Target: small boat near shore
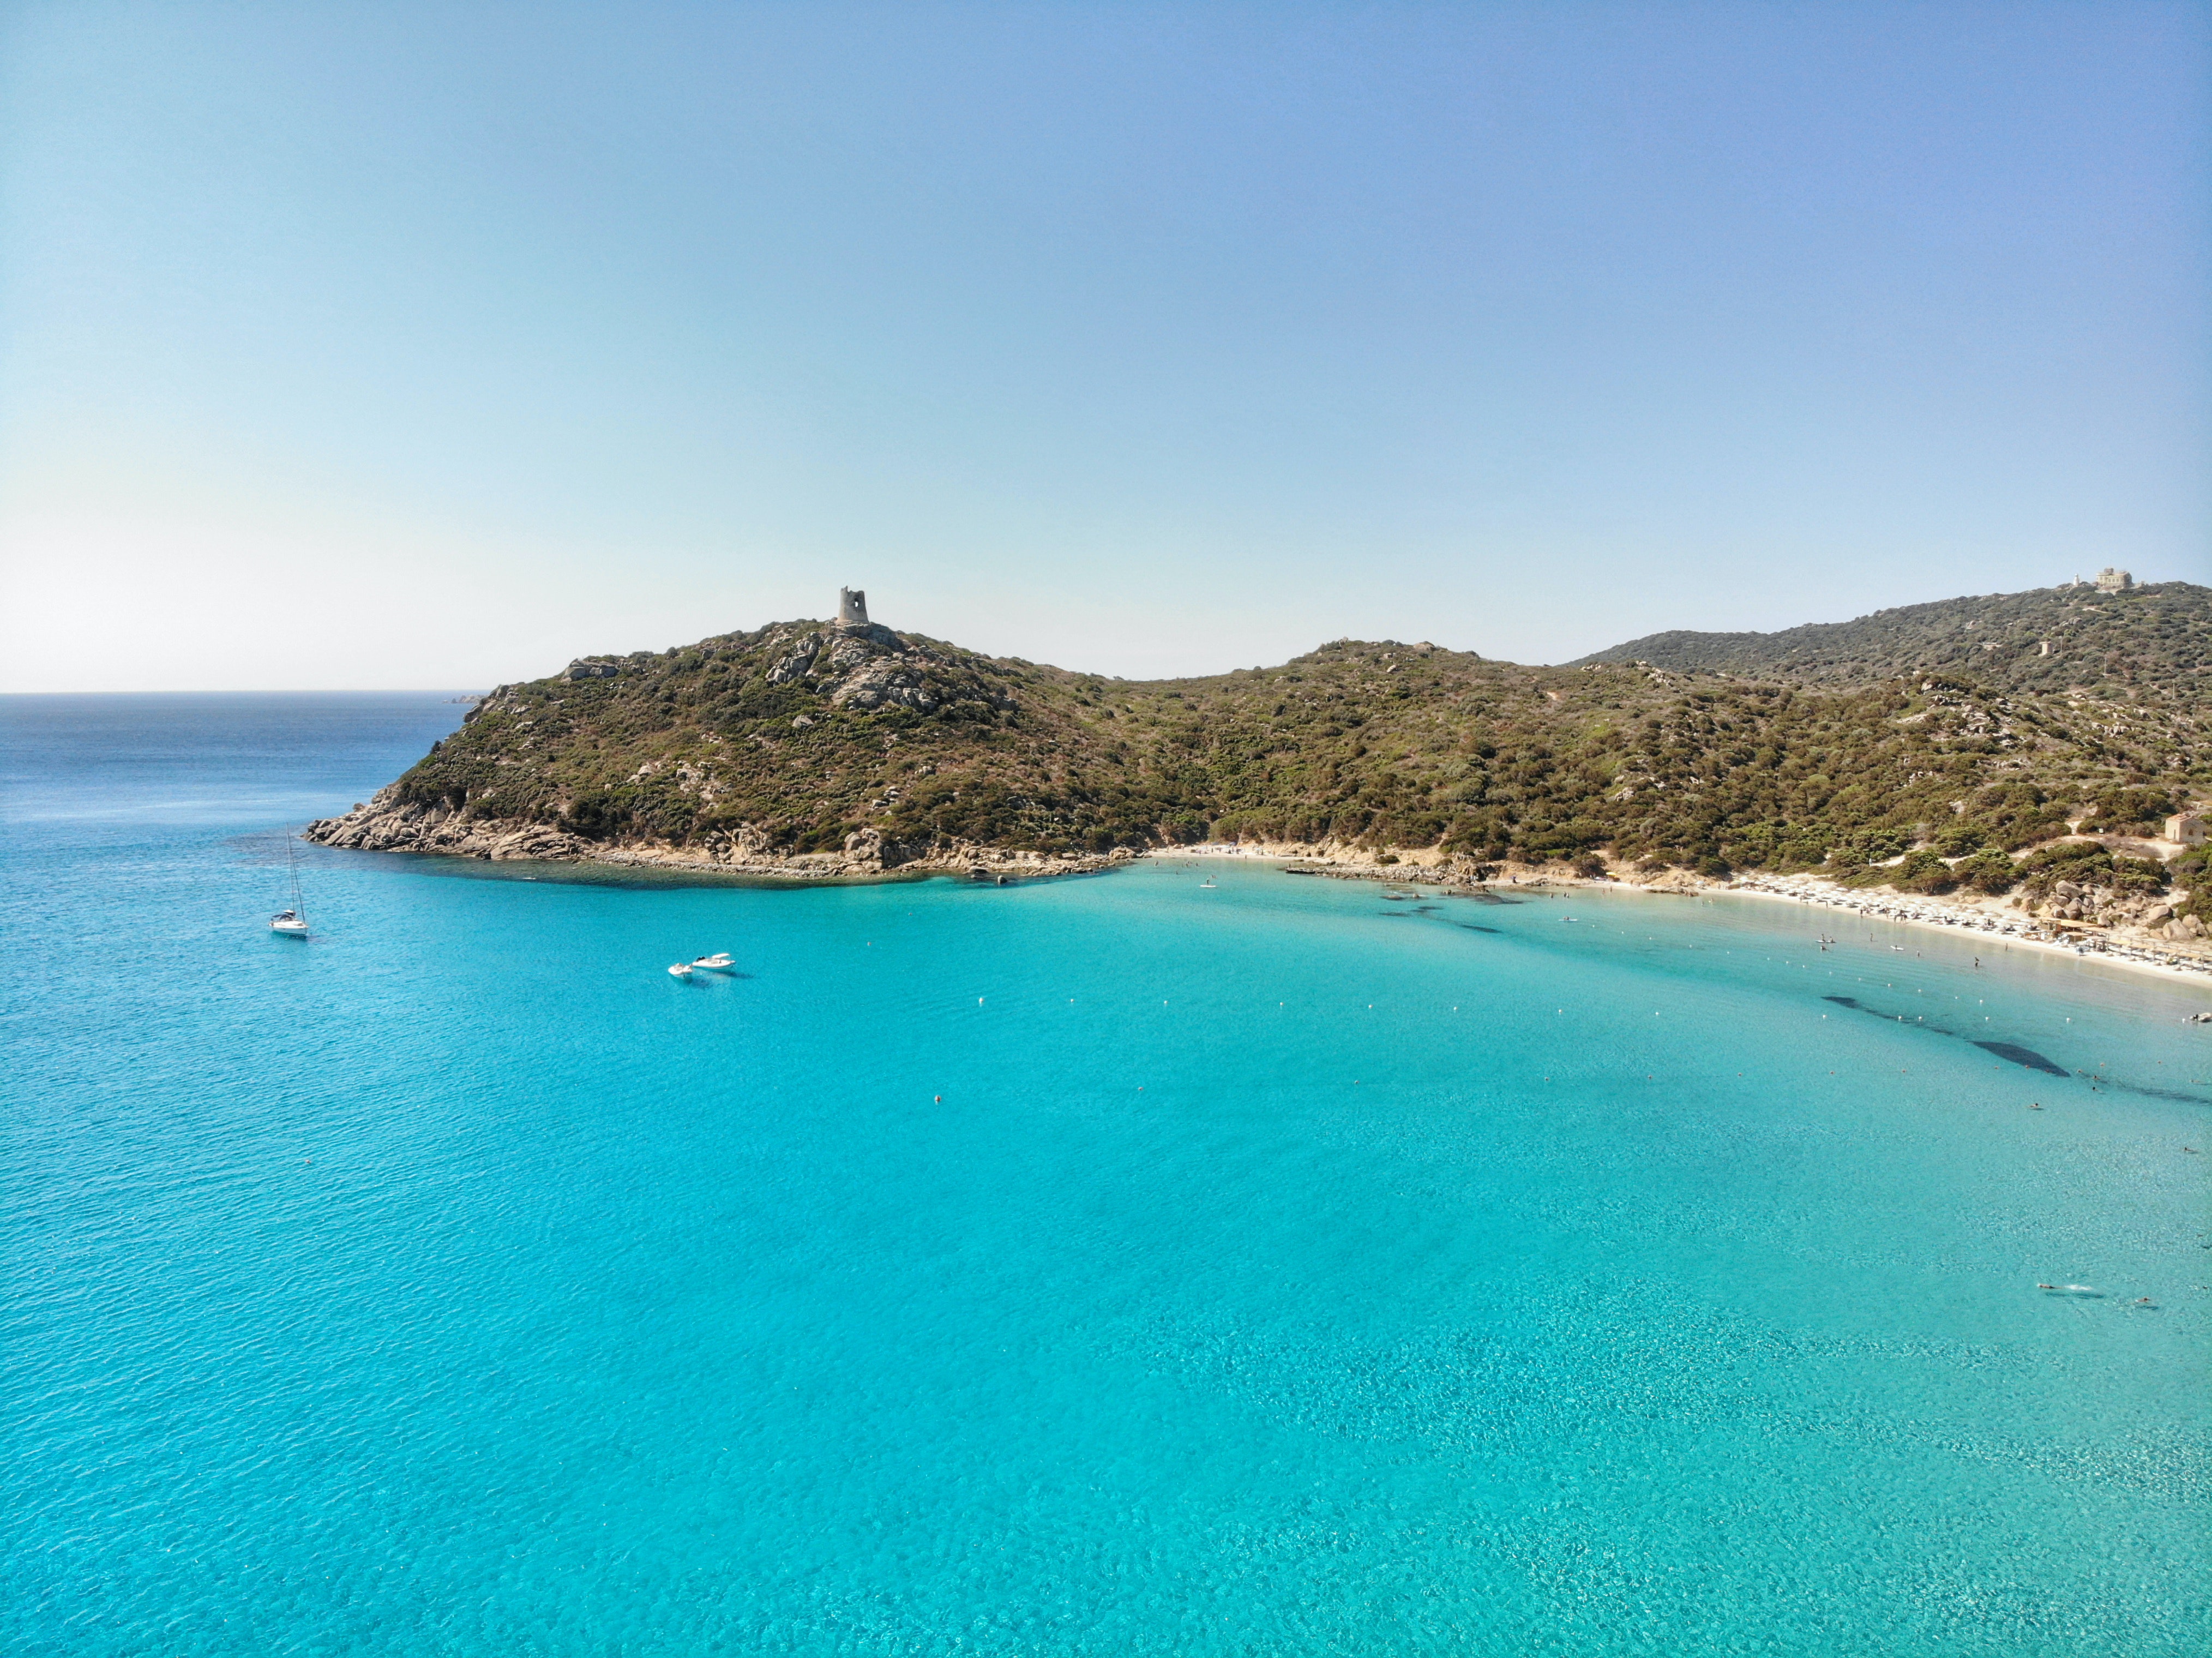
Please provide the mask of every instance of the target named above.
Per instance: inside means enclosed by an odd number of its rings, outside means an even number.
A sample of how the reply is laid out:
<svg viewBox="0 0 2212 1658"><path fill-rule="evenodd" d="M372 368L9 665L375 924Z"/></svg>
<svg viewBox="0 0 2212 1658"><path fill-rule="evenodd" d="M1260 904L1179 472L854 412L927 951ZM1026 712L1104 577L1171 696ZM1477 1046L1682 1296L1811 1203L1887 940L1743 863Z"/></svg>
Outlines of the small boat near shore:
<svg viewBox="0 0 2212 1658"><path fill-rule="evenodd" d="M300 888L292 831L288 823L283 830L289 882L290 906L274 914L270 923L271 932L280 936L306 938L309 931Z"/></svg>
<svg viewBox="0 0 2212 1658"><path fill-rule="evenodd" d="M731 973L735 969L734 958L727 952L714 952L695 958L689 962L681 962L670 965L666 970L672 976L681 979L688 979L699 973Z"/></svg>

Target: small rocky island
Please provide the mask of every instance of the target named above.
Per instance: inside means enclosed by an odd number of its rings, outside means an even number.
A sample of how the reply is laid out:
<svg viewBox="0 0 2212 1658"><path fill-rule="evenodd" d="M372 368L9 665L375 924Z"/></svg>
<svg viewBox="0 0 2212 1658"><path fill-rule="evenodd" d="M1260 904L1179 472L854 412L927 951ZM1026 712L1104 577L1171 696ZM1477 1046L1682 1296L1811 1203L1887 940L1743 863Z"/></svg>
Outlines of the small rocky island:
<svg viewBox="0 0 2212 1658"><path fill-rule="evenodd" d="M496 688L449 738L374 799L312 827L309 838L335 847L496 859L593 859L818 880L934 870L1002 878L1097 869L1152 849L1222 840L1376 864L1449 865L1465 878L1488 865L1720 878L1736 871L1799 872L1908 892L2009 894L2060 920L2197 938L2212 919L2203 845L2166 838L2212 792L2212 589L2172 584L2051 589L1883 611L1817 636L1668 635L1644 643L1662 657L1530 668L1415 642L1338 641L1280 665L1183 680L1133 682L981 654L872 622L862 593L843 591L835 620L787 622L663 652L580 659L554 677Z"/></svg>

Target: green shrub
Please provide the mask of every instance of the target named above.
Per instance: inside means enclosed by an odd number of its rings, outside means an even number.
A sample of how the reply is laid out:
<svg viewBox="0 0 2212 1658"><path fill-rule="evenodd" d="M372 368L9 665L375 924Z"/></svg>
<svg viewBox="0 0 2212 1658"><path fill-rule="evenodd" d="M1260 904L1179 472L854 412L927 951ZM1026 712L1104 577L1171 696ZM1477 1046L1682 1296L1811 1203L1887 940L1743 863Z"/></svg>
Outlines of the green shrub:
<svg viewBox="0 0 2212 1658"><path fill-rule="evenodd" d="M2100 833L2154 835L2162 831L2163 820L2179 809L2179 798L2171 789L2136 786L2108 787L2099 793L2093 803L2092 822L2085 826Z"/></svg>
<svg viewBox="0 0 2212 1658"><path fill-rule="evenodd" d="M1954 878L1978 892L1994 896L2005 893L2019 884L2020 876L2011 856L1991 847L1981 850L1953 867Z"/></svg>
<svg viewBox="0 0 2212 1658"><path fill-rule="evenodd" d="M1983 825L1971 822L1964 822L1945 828L1933 841L1934 848L1946 859L1963 858L1984 847L1988 843L1987 833Z"/></svg>
<svg viewBox="0 0 2212 1658"><path fill-rule="evenodd" d="M1863 831L1847 838L1829 853L1832 860L1851 865L1881 864L1909 850L1913 837L1904 829L1878 829Z"/></svg>
<svg viewBox="0 0 2212 1658"><path fill-rule="evenodd" d="M2192 914L2205 921L2212 922L2212 847L2197 847L2183 853L2166 866L2171 884L2187 890L2188 901L2179 906L2178 914Z"/></svg>
<svg viewBox="0 0 2212 1658"><path fill-rule="evenodd" d="M2133 896L2143 896L2166 890L2170 884L2170 875L2165 865L2160 861L2118 856L2113 859L2114 884L2124 895Z"/></svg>
<svg viewBox="0 0 2212 1658"><path fill-rule="evenodd" d="M2064 805L2051 800L2044 789L2023 780L1984 786L1967 799L1966 817L1983 828L1988 843L2008 851L2038 844L2066 832L2067 822Z"/></svg>
<svg viewBox="0 0 2212 1658"><path fill-rule="evenodd" d="M1932 848L1923 848L1910 853L1891 872L1890 884L1900 891L1929 894L1947 893L1957 884L1957 878L1942 856Z"/></svg>

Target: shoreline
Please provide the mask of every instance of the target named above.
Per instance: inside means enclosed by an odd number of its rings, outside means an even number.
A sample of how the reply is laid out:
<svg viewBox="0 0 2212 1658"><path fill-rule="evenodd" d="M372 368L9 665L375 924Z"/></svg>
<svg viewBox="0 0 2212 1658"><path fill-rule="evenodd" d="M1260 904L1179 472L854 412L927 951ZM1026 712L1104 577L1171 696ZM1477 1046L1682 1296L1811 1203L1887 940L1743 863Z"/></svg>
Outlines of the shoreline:
<svg viewBox="0 0 2212 1658"><path fill-rule="evenodd" d="M1990 938L1992 944L2013 945L2152 973L2185 983L2212 982L2212 958L2113 937L2109 930L2078 926L2078 943L2034 921L2016 922L1982 906L1901 894L1885 900L1861 895L1865 891L1805 876L1761 876L1731 884L1716 884L1713 890L1767 901L1820 906L1857 915L1862 919Z"/></svg>
<svg viewBox="0 0 2212 1658"><path fill-rule="evenodd" d="M1229 859L1304 866L1285 872L1458 890L1585 890L1676 896L1733 896L1828 908L1866 920L1988 938L1992 944L2013 945L2156 975L2173 981L2212 988L2212 950L2200 952L2117 937L2108 929L2042 922L1990 899L1980 902L1850 888L1810 875L1748 875L1718 881L1676 869L1650 882L1615 877L1589 878L1547 865L1497 865L1498 875L1486 882L1461 878L1467 863L1444 859L1418 864L1401 853L1394 864L1382 865L1378 855L1345 857L1338 851L1311 847L1267 850L1227 843L1206 843L1146 853L1154 858Z"/></svg>
<svg viewBox="0 0 2212 1658"><path fill-rule="evenodd" d="M2178 948L2172 940L2136 939L2089 923L2039 920L1997 899L1908 895L1885 889L1847 888L1813 875L1747 874L1717 880L1674 868L1647 879L1625 872L1589 878L1549 865L1488 862L1432 848L1369 850L1337 842L1213 842L1096 853L1052 854L953 841L921 847L887 843L872 829L850 835L843 851L763 856L768 847L738 841L700 853L650 846L605 847L541 824L501 820L464 820L456 814L398 806L382 797L342 816L312 822L302 838L339 849L402 853L495 862L540 862L654 870L803 886L884 882L934 877L1002 885L1106 872L1146 859L1227 859L1280 865L1285 874L1438 887L1457 891L1585 889L1679 896L1731 896L1824 907L1867 920L1984 936L2000 942L2154 974L2181 983L2212 984L2212 949Z"/></svg>
<svg viewBox="0 0 2212 1658"><path fill-rule="evenodd" d="M301 837L313 844L347 850L451 857L484 862L539 862L653 869L804 885L895 880L938 875L996 884L1100 872L1125 865L1144 854L1127 847L1105 853L1056 854L990 847L950 838L920 846L888 841L874 829L848 835L842 851L775 853L765 836L748 832L722 837L697 852L657 844L605 845L540 823L510 819L471 819L453 810L398 804L389 789L343 815L310 822Z"/></svg>

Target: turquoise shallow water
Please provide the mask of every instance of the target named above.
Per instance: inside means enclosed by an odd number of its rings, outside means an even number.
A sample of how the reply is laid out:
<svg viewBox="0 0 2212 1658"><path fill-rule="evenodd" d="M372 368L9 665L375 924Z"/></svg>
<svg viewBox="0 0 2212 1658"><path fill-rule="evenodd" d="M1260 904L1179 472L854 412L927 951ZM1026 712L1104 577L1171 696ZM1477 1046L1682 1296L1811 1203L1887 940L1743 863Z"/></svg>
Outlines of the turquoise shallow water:
<svg viewBox="0 0 2212 1658"><path fill-rule="evenodd" d="M5 1309L0 1645L11 1654L2199 1654L2208 1649L2207 1400L2212 1032L2179 1021L2211 998L2100 967L1858 924L1826 954L1812 940L1836 918L1769 904L1607 896L1390 903L1373 886L1166 862L1105 878L992 890L939 881L802 891L600 884L307 849L310 944L266 933L283 882L277 825L362 799L454 719L435 698L0 701L7 725ZM665 964L714 947L736 952L744 977L682 984Z"/></svg>

